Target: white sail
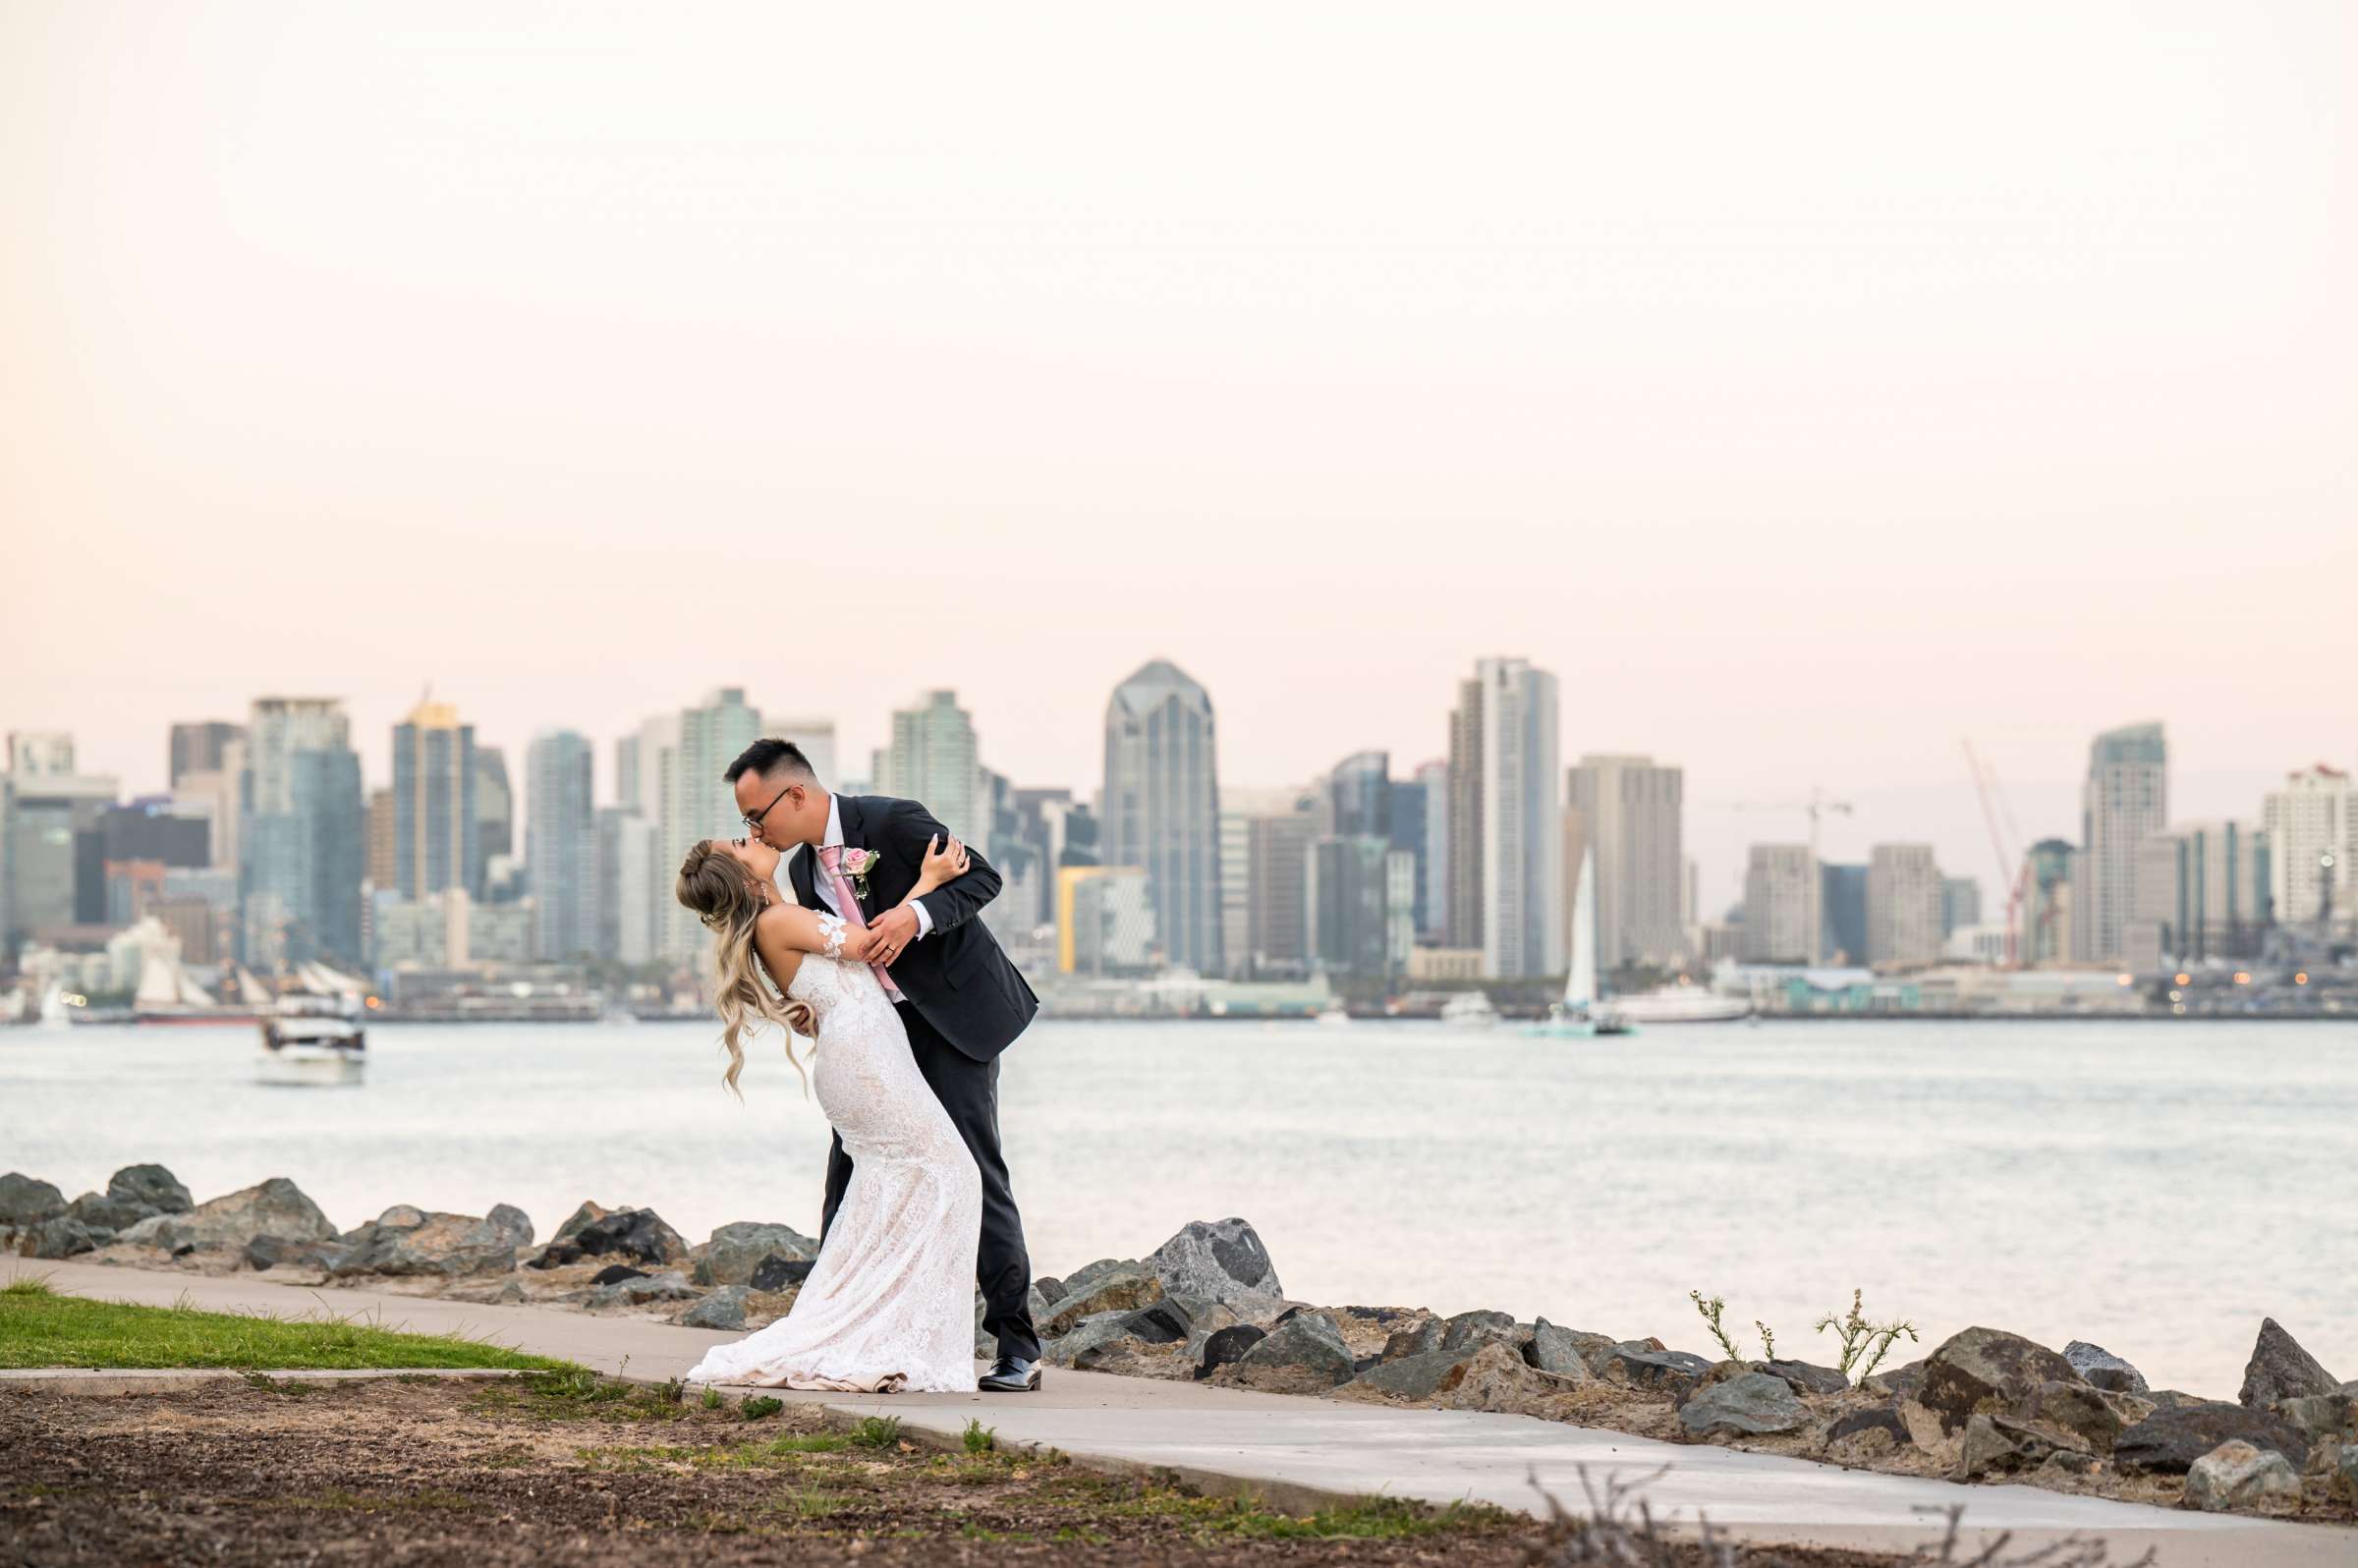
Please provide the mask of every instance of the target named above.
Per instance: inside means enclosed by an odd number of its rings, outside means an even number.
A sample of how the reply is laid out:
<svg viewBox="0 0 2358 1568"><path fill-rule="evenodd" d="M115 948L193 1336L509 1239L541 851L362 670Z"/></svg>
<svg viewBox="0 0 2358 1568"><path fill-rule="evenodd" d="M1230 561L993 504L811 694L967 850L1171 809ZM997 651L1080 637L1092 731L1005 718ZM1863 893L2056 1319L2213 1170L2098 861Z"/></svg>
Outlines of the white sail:
<svg viewBox="0 0 2358 1568"><path fill-rule="evenodd" d="M175 1004L182 1000L180 985L181 978L177 962L156 948L150 947L143 951L140 974L135 996L136 1004L141 1006L163 1006Z"/></svg>
<svg viewBox="0 0 2358 1568"><path fill-rule="evenodd" d="M273 999L270 993L246 968L240 967L236 970L236 981L240 1003L252 1007L267 1006Z"/></svg>
<svg viewBox="0 0 2358 1568"><path fill-rule="evenodd" d="M177 981L181 1000L184 1004L205 1007L213 1007L218 1005L216 998L194 979L185 966L177 966Z"/></svg>
<svg viewBox="0 0 2358 1568"><path fill-rule="evenodd" d="M1575 898L1569 971L1563 1004L1566 1013L1585 1014L1593 1008L1597 998L1597 928L1594 859L1593 851L1584 851Z"/></svg>

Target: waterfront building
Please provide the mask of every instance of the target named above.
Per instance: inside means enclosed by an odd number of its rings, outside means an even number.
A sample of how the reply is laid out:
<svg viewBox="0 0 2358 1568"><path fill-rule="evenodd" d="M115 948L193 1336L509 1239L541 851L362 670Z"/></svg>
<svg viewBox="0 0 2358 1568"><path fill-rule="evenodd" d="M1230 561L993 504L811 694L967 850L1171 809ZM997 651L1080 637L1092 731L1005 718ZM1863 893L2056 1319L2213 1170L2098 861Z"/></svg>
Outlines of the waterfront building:
<svg viewBox="0 0 2358 1568"><path fill-rule="evenodd" d="M1484 954L1478 949L1432 946L1417 946L1409 953L1405 975L1411 984L1461 983L1476 981L1482 978Z"/></svg>
<svg viewBox="0 0 2358 1568"><path fill-rule="evenodd" d="M372 889L398 891L400 876L398 825L393 791L389 786L367 791L365 804L366 845L365 863L365 878Z"/></svg>
<svg viewBox="0 0 2358 1568"><path fill-rule="evenodd" d="M185 814L202 814L208 821L208 865L234 872L239 861L238 833L242 812L241 787L246 768L247 744L243 726L229 726L235 734L221 745L219 766L213 769L194 768L178 772L170 793L176 809Z"/></svg>
<svg viewBox="0 0 2358 1568"><path fill-rule="evenodd" d="M1683 810L1683 768L1656 764L1647 756L1586 755L1567 774L1567 846L1576 836L1584 852L1594 852L1600 970L1608 974L1627 965L1676 967L1685 954ZM1579 865L1567 847L1567 866ZM1577 833L1568 825L1577 812Z"/></svg>
<svg viewBox="0 0 2358 1568"><path fill-rule="evenodd" d="M170 790L178 793L192 774L204 774L216 777L237 772L232 749L244 740L245 728L233 722L209 720L172 723L169 733L168 776Z"/></svg>
<svg viewBox="0 0 2358 1568"><path fill-rule="evenodd" d="M1392 788L1388 752L1362 751L1342 759L1326 776L1325 791L1328 808L1326 831L1335 837L1372 837L1390 840Z"/></svg>
<svg viewBox="0 0 2358 1568"><path fill-rule="evenodd" d="M597 829L593 805L593 752L590 740L579 732L561 729L541 733L529 745L527 762L527 877L536 909L536 957L545 960L575 960L597 951Z"/></svg>
<svg viewBox="0 0 2358 1568"><path fill-rule="evenodd" d="M2257 957L2270 919L2272 855L2270 836L2247 821L2211 820L2175 824L2151 836L2140 846L2136 894L2124 961L2134 973L2155 974L2214 958Z"/></svg>
<svg viewBox="0 0 2358 1568"><path fill-rule="evenodd" d="M1387 838L1371 835L1318 838L1307 860L1306 905L1311 919L1310 944L1318 966L1331 973L1380 978L1396 971L1393 853ZM1413 891L1413 861L1402 855L1408 874L1396 884L1402 905ZM1396 912L1405 921L1405 907Z"/></svg>
<svg viewBox="0 0 2358 1568"><path fill-rule="evenodd" d="M462 722L454 704L422 700L393 731L392 752L396 887L403 898L417 900L456 885L477 894L482 884L477 798L483 775L477 766L473 726Z"/></svg>
<svg viewBox="0 0 2358 1568"><path fill-rule="evenodd" d="M1745 962L1760 964L1812 964L1819 953L1817 920L1820 904L1811 885L1817 875L1809 844L1756 844L1749 848L1740 950Z"/></svg>
<svg viewBox="0 0 2358 1568"><path fill-rule="evenodd" d="M1312 952L1308 897L1311 848L1319 836L1319 814L1315 798L1303 794L1291 812L1250 817L1247 826L1249 905L1247 912L1248 963L1239 969L1250 976L1305 974Z"/></svg>
<svg viewBox="0 0 2358 1568"><path fill-rule="evenodd" d="M658 836L655 823L633 808L609 807L595 812L594 915L596 937L594 951L599 959L629 965L646 964L655 955L656 920L667 892L655 879Z"/></svg>
<svg viewBox="0 0 2358 1568"><path fill-rule="evenodd" d="M1868 865L1820 862L1820 933L1818 955L1823 961L1837 967L1862 967L1867 964L1870 945L1868 905L1870 868Z"/></svg>
<svg viewBox="0 0 2358 1568"><path fill-rule="evenodd" d="M2037 841L2026 854L2022 884L2023 894L2015 961L2022 968L2070 967L2079 963L2076 921L2073 910L2075 877L2079 856L2075 847L2057 838Z"/></svg>
<svg viewBox="0 0 2358 1568"><path fill-rule="evenodd" d="M364 963L362 885L365 868L365 808L359 758L349 745L349 720L339 699L265 697L254 700L249 721L240 839L241 951L245 963L265 970L321 958L344 964Z"/></svg>
<svg viewBox="0 0 2358 1568"><path fill-rule="evenodd" d="M2151 721L2101 733L2092 744L2088 775L2083 788L2083 840L2073 878L2074 951L2080 962L2116 965L2125 955L2126 930L2134 908L2138 850L2146 838L2168 824L2166 748L2162 724Z"/></svg>
<svg viewBox="0 0 2358 1568"><path fill-rule="evenodd" d="M877 795L922 801L950 832L987 854L990 817L982 793L983 770L979 759L979 743L971 715L959 705L953 690L937 690L925 694L911 706L892 712L889 743L877 756L874 785Z"/></svg>
<svg viewBox="0 0 2358 1568"><path fill-rule="evenodd" d="M1094 976L1142 975L1151 970L1158 949L1147 871L1140 867L1064 867L1057 874L1058 968L1062 974Z"/></svg>
<svg viewBox="0 0 2358 1568"><path fill-rule="evenodd" d="M1931 844L1880 844L1871 848L1867 879L1868 964L1878 970L1922 968L1938 962L1944 935L1942 924L1942 879Z"/></svg>
<svg viewBox="0 0 2358 1568"><path fill-rule="evenodd" d="M100 823L119 795L114 777L77 773L72 736L60 733L18 732L8 736L7 770L0 774L0 961L43 933L63 934L71 926L103 924L106 905L105 855Z"/></svg>
<svg viewBox="0 0 2358 1568"><path fill-rule="evenodd" d="M513 861L517 853L514 794L502 750L496 747L478 746L474 749L476 840L475 877L469 892L479 901L492 897L492 883L501 861Z"/></svg>
<svg viewBox="0 0 2358 1568"><path fill-rule="evenodd" d="M2284 786L2264 796L2263 824L2271 849L2271 889L2275 919L2291 928L2322 933L2352 927L2358 913L2358 794L2348 773L2321 763L2288 774Z"/></svg>
<svg viewBox="0 0 2358 1568"><path fill-rule="evenodd" d="M1981 887L1978 879L1968 876L1943 877L1941 894L1942 906L1941 925L1943 938L1964 927L1982 924L1982 904Z"/></svg>
<svg viewBox="0 0 2358 1568"><path fill-rule="evenodd" d="M1213 977L1223 973L1216 734L1212 706L1205 689L1166 659L1148 663L1114 689L1105 712L1104 775L1100 803L1104 865L1143 869L1157 935L1168 962Z"/></svg>
<svg viewBox="0 0 2358 1568"><path fill-rule="evenodd" d="M1452 942L1482 947L1489 974L1509 979L1562 972L1565 949L1562 777L1558 757L1558 687L1555 677L1519 657L1479 660L1474 677L1463 683L1451 721L1450 795L1450 926Z"/></svg>
<svg viewBox="0 0 2358 1568"><path fill-rule="evenodd" d="M656 957L680 961L699 960L709 948L710 935L694 914L678 905L672 894L677 872L694 844L708 837L735 838L745 832L737 806L723 775L728 764L764 732L760 714L746 701L743 688L725 687L709 692L703 701L642 731L640 789L653 800L660 840L651 884L657 909ZM650 790L644 777L651 765L655 776Z"/></svg>

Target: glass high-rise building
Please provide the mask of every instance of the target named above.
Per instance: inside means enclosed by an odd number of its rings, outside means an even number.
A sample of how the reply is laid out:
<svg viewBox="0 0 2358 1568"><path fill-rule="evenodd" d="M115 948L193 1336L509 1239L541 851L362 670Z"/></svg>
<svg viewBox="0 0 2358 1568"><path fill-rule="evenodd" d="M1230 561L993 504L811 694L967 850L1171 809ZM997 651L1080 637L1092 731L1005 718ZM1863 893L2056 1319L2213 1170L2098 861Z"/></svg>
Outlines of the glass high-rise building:
<svg viewBox="0 0 2358 1568"><path fill-rule="evenodd" d="M478 897L483 879L477 795L481 774L477 766L473 726L461 722L454 704L423 700L392 731L393 802L395 824L395 868L401 897L414 902L455 887Z"/></svg>
<svg viewBox="0 0 2358 1568"><path fill-rule="evenodd" d="M1600 965L1607 974L1629 964L1674 965L1684 957L1683 769L1641 756L1587 755L1567 775L1568 810L1577 812L1582 843L1594 854Z"/></svg>
<svg viewBox="0 0 2358 1568"><path fill-rule="evenodd" d="M2105 732L2092 743L2088 775L2083 787L2083 839L2074 871L2072 900L2075 924L2074 956L2083 963L2118 963L2126 954L2126 938L2134 911L2139 850L2145 839L2168 826L2166 749L2162 724L2151 721Z"/></svg>
<svg viewBox="0 0 2358 1568"><path fill-rule="evenodd" d="M540 734L531 743L527 756L526 866L537 913L535 951L542 960L570 961L597 952L597 826L592 798L593 752L589 738L569 729Z"/></svg>
<svg viewBox="0 0 2358 1568"><path fill-rule="evenodd" d="M1562 780L1558 745L1558 685L1554 676L1518 657L1480 660L1474 678L1464 683L1451 723L1450 793L1450 924L1452 944L1482 949L1486 974L1506 979L1562 973L1566 954Z"/></svg>
<svg viewBox="0 0 2358 1568"><path fill-rule="evenodd" d="M361 894L366 864L365 809L359 758L349 745L349 721L339 700L272 697L254 700L248 729L239 872L245 963L270 968L321 958L356 966L365 963Z"/></svg>
<svg viewBox="0 0 2358 1568"><path fill-rule="evenodd" d="M873 789L880 795L915 800L926 806L950 832L982 851L989 849L990 812L981 793L982 778L976 731L970 714L958 704L954 690L938 690L924 694L916 703L891 714L891 739L881 755Z"/></svg>
<svg viewBox="0 0 2358 1568"><path fill-rule="evenodd" d="M1216 734L1212 706L1205 689L1167 660L1154 660L1117 686L1106 708L1104 782L1100 800L1103 865L1141 868L1148 873L1146 895L1167 962L1212 976L1223 973Z"/></svg>

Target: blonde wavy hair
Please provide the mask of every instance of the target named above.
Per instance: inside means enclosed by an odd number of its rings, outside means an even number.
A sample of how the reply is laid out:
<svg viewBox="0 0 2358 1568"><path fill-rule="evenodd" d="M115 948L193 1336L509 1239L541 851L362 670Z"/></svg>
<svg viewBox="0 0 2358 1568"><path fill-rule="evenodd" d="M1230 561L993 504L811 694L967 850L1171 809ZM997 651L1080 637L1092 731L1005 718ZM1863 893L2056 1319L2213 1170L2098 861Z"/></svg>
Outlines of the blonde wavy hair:
<svg viewBox="0 0 2358 1568"><path fill-rule="evenodd" d="M786 1055L809 1094L809 1079L793 1042L797 1034L815 1041L816 1017L808 1004L785 996L774 985L755 947L755 925L765 905L751 871L717 840L697 842L682 864L676 886L676 898L714 932L715 1002L723 1025L722 1040L730 1059L723 1085L742 1099L737 1081L745 1060L740 1038L765 1021L783 1032Z"/></svg>

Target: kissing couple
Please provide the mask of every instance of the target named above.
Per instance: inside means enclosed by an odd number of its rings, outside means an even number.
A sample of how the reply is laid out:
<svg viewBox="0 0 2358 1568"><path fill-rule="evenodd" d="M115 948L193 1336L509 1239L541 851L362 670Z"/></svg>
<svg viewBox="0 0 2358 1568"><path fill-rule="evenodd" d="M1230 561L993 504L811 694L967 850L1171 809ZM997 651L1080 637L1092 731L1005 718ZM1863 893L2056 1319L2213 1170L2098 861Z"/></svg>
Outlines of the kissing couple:
<svg viewBox="0 0 2358 1568"><path fill-rule="evenodd" d="M794 744L761 738L725 769L749 836L699 841L681 866L675 896L713 931L717 998L732 1092L744 1061L741 1036L764 1021L785 1033L788 1059L802 1073L795 1036L811 1040L807 1083L835 1131L826 1172L819 1255L786 1317L708 1351L686 1381L856 1391L1018 1392L1039 1387L1039 1343L1027 1304L1031 1281L1027 1248L999 1143L996 1103L998 1058L1036 1016L1038 997L977 916L1001 888L1000 874L916 801L831 794ZM978 1381L972 1301L979 1284L998 1359ZM793 902L775 884L780 860L797 849L789 868Z"/></svg>

